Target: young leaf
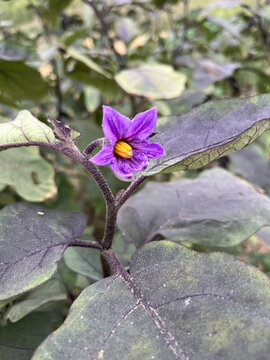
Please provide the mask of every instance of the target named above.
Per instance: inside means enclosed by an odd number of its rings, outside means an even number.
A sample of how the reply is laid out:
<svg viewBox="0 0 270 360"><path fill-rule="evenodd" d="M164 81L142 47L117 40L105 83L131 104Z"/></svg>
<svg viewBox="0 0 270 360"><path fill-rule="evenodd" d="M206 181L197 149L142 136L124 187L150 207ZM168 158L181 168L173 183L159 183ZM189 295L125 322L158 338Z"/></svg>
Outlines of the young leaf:
<svg viewBox="0 0 270 360"><path fill-rule="evenodd" d="M186 76L184 74L174 71L172 67L162 64L153 64L149 65L147 64L136 68L121 71L116 75L115 79L120 86L128 93L134 95L143 96L151 100L166 99L171 99L180 96L184 89L186 80Z"/></svg>
<svg viewBox="0 0 270 360"><path fill-rule="evenodd" d="M4 300L25 292L32 289L45 282L52 277L57 268L57 264L67 247L84 229L87 223L86 216L80 213L51 210L29 204L21 203L16 203L5 207L0 212L0 300Z"/></svg>
<svg viewBox="0 0 270 360"><path fill-rule="evenodd" d="M21 197L28 201L35 202L40 202L53 197L58 192L54 180L54 169L49 163L40 156L38 147L30 147L28 148L23 148L19 151L16 149L10 149L4 152L0 152L0 166L1 170L0 175L0 189L2 184L8 185L12 186Z"/></svg>
<svg viewBox="0 0 270 360"><path fill-rule="evenodd" d="M270 202L269 198L257 192L249 185L223 169L218 168L205 171L196 179L182 179L175 181L159 183L150 181L145 188L129 199L119 212L118 219L118 225L125 240L140 246L148 239L152 238L159 234L173 241L188 241L206 246L225 247L237 245L255 233L263 226L270 225Z"/></svg>
<svg viewBox="0 0 270 360"><path fill-rule="evenodd" d="M154 242L144 247L133 256L131 263L130 274L124 271L119 274L100 281L87 288L73 304L65 323L40 345L31 360L43 360L52 359L57 360L78 358L82 360L95 359L111 360L122 359L195 360L231 359L244 360L248 359L259 360L268 357L270 347L269 343L270 329L270 282L266 275L231 256L220 253L199 254L182 246L168 242Z"/></svg>
<svg viewBox="0 0 270 360"><path fill-rule="evenodd" d="M6 145L20 143L28 143L34 141L49 143L54 143L55 139L52 129L37 119L27 110L22 110L13 121L8 122L0 123L0 149Z"/></svg>
<svg viewBox="0 0 270 360"><path fill-rule="evenodd" d="M161 118L156 129L157 134L151 138L153 142L161 144L166 152L166 156L160 159L153 159L143 174L147 176L160 172L171 172L181 170L189 170L201 168L216 159L241 149L251 143L270 127L270 94L265 94L246 98L236 98L216 100L208 102L198 107L183 115L175 115Z"/></svg>

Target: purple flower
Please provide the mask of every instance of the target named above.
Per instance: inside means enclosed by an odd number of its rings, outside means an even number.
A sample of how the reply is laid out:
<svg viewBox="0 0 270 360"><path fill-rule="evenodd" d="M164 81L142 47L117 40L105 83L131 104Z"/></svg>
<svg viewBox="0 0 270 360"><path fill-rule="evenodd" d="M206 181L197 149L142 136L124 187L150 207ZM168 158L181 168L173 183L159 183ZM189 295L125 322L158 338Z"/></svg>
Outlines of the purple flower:
<svg viewBox="0 0 270 360"><path fill-rule="evenodd" d="M100 152L90 159L90 161L97 165L109 165L114 172L121 177L126 178L132 178L135 172L143 171L147 167L148 159L164 157L165 153L161 145L149 142L149 137L154 131L157 120L157 112L155 107L147 111L138 114L131 120L125 116L108 106L103 106L103 129L107 142L103 147Z"/></svg>

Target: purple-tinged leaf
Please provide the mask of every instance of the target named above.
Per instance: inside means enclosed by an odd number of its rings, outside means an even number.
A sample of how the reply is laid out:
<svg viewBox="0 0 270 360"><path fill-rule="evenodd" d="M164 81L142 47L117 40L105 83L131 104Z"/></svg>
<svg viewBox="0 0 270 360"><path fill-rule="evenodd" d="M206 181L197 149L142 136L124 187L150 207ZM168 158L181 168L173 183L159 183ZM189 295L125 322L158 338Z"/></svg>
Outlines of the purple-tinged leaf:
<svg viewBox="0 0 270 360"><path fill-rule="evenodd" d="M80 213L51 210L25 203L16 203L5 207L0 212L0 300L8 299L32 289L45 282L52 277L57 268L57 264L69 244L82 233L87 223L86 216Z"/></svg>
<svg viewBox="0 0 270 360"><path fill-rule="evenodd" d="M73 143L73 141L77 142L76 141L81 135L81 133L71 129L69 125L65 124L65 122L61 122L49 116L48 120L52 125L54 133L55 134L57 139L58 139L64 144L69 147L72 147Z"/></svg>
<svg viewBox="0 0 270 360"><path fill-rule="evenodd" d="M130 274L124 271L120 274L104 279L86 288L72 306L69 314L63 325L46 339L35 352L32 360L94 359L113 360L124 359L133 360L137 359L180 360L211 360L215 359L230 360L256 360L267 359L270 351L270 282L266 275L231 256L221 253L199 254L180 245L165 241L160 243L154 242L142 248L133 255L130 266Z"/></svg>
<svg viewBox="0 0 270 360"><path fill-rule="evenodd" d="M223 169L218 168L203 172L198 178L192 180L188 179L160 183L156 182L149 182L145 188L129 199L120 210L118 218L118 225L125 240L135 244L138 248L147 240L153 239L159 235L173 241L183 242L188 241L206 246L225 247L237 245L258 231L261 227L270 225L270 199L254 190L251 186Z"/></svg>

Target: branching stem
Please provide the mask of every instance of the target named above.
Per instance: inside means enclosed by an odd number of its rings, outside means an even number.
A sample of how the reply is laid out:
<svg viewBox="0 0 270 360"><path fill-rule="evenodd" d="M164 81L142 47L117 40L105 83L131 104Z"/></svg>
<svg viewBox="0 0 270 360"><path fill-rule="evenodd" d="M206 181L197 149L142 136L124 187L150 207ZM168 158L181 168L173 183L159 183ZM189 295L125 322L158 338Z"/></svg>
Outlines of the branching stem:
<svg viewBox="0 0 270 360"><path fill-rule="evenodd" d="M26 146L38 146L50 148L64 155L70 159L82 165L94 179L102 193L106 203L106 223L102 242L88 241L75 239L69 245L95 248L103 250L102 261L104 273L108 273L107 268L113 269L114 265L111 263L104 264L108 261L116 261L115 255L107 255L111 253L111 248L116 227L117 214L120 208L126 201L129 197L146 178L145 176L141 176L132 182L128 188L125 191L121 190L115 198L107 182L97 167L89 161L87 154L89 154L93 151L95 147L103 145L106 139L102 138L103 139L98 139L85 148L83 155L79 150L74 143L72 148L67 147L60 143L54 143L34 141L30 141L26 143L17 143L7 144L3 146L0 145L0 151L10 148ZM117 260L120 265L120 262Z"/></svg>
<svg viewBox="0 0 270 360"><path fill-rule="evenodd" d="M90 6L91 6L99 22L103 32L107 39L110 47L113 52L115 55L118 65L118 66L121 70L123 68L126 61L126 58L119 53L117 51L115 47L114 40L110 35L109 32L109 28L107 24L104 19L104 15L100 12L95 2L95 0L84 0L82 1Z"/></svg>
<svg viewBox="0 0 270 360"><path fill-rule="evenodd" d="M102 244L96 241L90 241L86 240L74 239L68 244L71 246L85 247L90 248L94 248L102 250L103 248Z"/></svg>

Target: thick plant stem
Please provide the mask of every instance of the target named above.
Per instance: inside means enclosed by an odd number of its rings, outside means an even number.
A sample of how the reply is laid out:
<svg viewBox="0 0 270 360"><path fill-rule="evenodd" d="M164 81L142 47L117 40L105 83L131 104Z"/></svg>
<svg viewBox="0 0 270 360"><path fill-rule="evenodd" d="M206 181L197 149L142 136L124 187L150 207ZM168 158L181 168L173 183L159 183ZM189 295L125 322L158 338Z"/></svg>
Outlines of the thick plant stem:
<svg viewBox="0 0 270 360"><path fill-rule="evenodd" d="M115 231L116 227L117 214L118 210L116 208L115 203L113 204L106 204L106 222L105 229L103 237L102 242L104 249L110 249L112 244Z"/></svg>
<svg viewBox="0 0 270 360"><path fill-rule="evenodd" d="M100 255L103 272L104 277L108 277L114 274L119 274L126 270L124 268L116 256L113 250L111 249L107 250L103 250Z"/></svg>

